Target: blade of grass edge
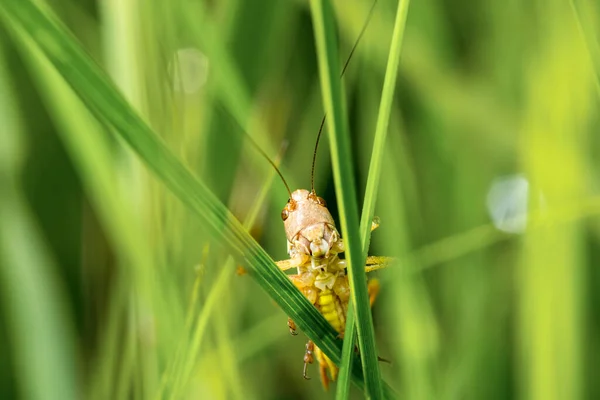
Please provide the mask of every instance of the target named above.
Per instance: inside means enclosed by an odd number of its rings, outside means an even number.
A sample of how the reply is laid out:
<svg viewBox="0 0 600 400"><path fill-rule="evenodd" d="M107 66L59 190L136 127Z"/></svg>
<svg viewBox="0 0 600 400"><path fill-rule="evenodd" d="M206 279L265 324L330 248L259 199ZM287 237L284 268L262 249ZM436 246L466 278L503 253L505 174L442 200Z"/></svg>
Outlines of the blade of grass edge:
<svg viewBox="0 0 600 400"><path fill-rule="evenodd" d="M590 12L590 8L585 0L570 0L569 2L579 29L583 38L593 66L596 89L599 95L600 93L600 48L595 30L594 23L592 18L593 12Z"/></svg>
<svg viewBox="0 0 600 400"><path fill-rule="evenodd" d="M350 158L350 143L341 84L337 74L339 70L335 40L336 35L331 4L323 0L311 0L311 7L324 105L327 115L332 115L327 121L328 125L334 181L340 216L340 224L346 247L346 258L348 262L348 274L352 296L351 300L357 316L356 321L363 374L365 378L365 390L367 398L378 399L383 398L383 393L375 343L374 332L368 297L364 267L366 256L361 258L362 250L359 234L358 209L354 184L354 175Z"/></svg>
<svg viewBox="0 0 600 400"><path fill-rule="evenodd" d="M192 375L193 363L197 360L201 341L207 326L208 319L213 313L219 297L226 287L228 280L233 274L235 264L235 260L230 256L227 260L222 271L211 286L211 289L203 305L201 312L197 319L196 326L193 333L193 337L186 362L176 379L173 390L169 398L174 399L181 398L180 392L187 383ZM269 190L276 175L275 170L272 170L253 203L247 216L243 223L245 229L250 230L254 224L265 201ZM275 165L279 166L284 148L281 148L280 153L274 161Z"/></svg>
<svg viewBox="0 0 600 400"><path fill-rule="evenodd" d="M13 368L19 394L28 399L77 399L81 392L77 370L76 344L77 340L71 312L65 305L65 288L57 275L58 269L30 210L20 185L20 177L26 152L24 146L24 133L19 122L20 114L12 100L12 92L4 66L4 54L0 44L0 117L4 129L0 139L0 224L0 305L3 309L6 333L10 341L10 350L14 363Z"/></svg>
<svg viewBox="0 0 600 400"><path fill-rule="evenodd" d="M152 296L152 287L156 285L155 277L147 272L156 270L154 262L149 252L145 251L140 227L118 189L111 144L108 137L102 135L104 128L88 110L79 98L33 42L24 38L20 43L20 49L31 76L49 113L52 123L56 126L58 135L78 172L85 192L98 214L99 220L106 231L114 249L117 261L129 268L119 271L126 280L130 279L135 289L129 301L133 310L143 303L153 310L160 299L156 295ZM119 375L119 382L127 382L126 377L133 372L132 361L136 351L129 331L127 336L128 343L122 350L118 358L122 369ZM150 350L142 353L146 364L150 365L156 354ZM110 392L116 393L111 384ZM112 357L103 353L101 357ZM122 384L115 387L123 388ZM144 387L149 384L140 384Z"/></svg>
<svg viewBox="0 0 600 400"><path fill-rule="evenodd" d="M96 117L112 126L116 134L131 146L155 175L188 207L199 216L236 258L253 272L252 276L261 287L337 365L341 359L341 340L337 338L337 333L308 300L297 290L284 273L279 270L265 251L243 228L240 223L203 183L199 180L173 155L163 142L147 125L122 97L103 71L86 54L71 35L52 13L42 5L28 1L8 0L0 3L0 16L15 38L29 38L35 43ZM365 387L361 371L353 371L353 382L360 388ZM391 389L386 384L386 393L392 393Z"/></svg>
<svg viewBox="0 0 600 400"><path fill-rule="evenodd" d="M367 181L360 226L361 239L363 247L362 259L366 259L370 243L371 222L373 218L381 171L384 150L396 82L409 4L409 0L399 0L388 60L386 69L375 134L374 142ZM356 334L353 302L351 302L348 309L342 354L342 361L338 378L336 399L347 399L349 395L349 386L351 370L351 364Z"/></svg>

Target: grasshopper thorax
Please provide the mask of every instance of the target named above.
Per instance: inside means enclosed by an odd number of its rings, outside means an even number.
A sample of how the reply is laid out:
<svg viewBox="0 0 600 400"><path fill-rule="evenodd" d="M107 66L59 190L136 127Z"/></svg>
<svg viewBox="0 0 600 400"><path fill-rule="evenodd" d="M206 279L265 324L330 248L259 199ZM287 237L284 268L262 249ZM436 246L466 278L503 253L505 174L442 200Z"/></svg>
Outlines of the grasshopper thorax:
<svg viewBox="0 0 600 400"><path fill-rule="evenodd" d="M332 217L326 205L325 201L314 193L304 189L298 189L292 193L291 197L281 213L283 218L288 244L288 252L292 258L301 255L305 255L314 258L325 258L343 251L343 244Z"/></svg>

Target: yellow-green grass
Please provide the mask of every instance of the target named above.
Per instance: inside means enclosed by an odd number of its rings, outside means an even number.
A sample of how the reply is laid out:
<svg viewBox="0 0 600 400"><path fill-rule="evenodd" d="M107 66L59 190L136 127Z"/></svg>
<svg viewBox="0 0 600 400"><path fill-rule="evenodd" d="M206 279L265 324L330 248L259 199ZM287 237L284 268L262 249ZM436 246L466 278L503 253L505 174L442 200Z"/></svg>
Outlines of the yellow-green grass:
<svg viewBox="0 0 600 400"><path fill-rule="evenodd" d="M53 1L3 0L0 5L0 342L0 398L111 398L333 398L395 396L408 399L505 398L594 398L600 396L595 355L600 348L597 287L600 231L598 185L598 5L591 1L509 2L405 2L381 0L342 81L338 73L372 5L371 0L325 1L228 0L224 1ZM270 261L287 257L280 213L288 195L271 168L247 140L249 134L272 159L287 141L280 168L293 189L310 185L310 161L320 119L326 110L330 119L317 160L316 189L331 207L349 249L353 303L363 369L349 339L342 358L342 341ZM529 181L527 230L518 234L496 229L485 204L493 180L518 173ZM315 365L309 371L312 381L301 379L306 334L342 365L339 387L323 392ZM360 261L368 254L399 257L398 265L372 273L381 281L381 291L370 318ZM174 77L190 66L173 56L180 49L195 49L196 72L202 76L202 56L208 63L206 82L191 94ZM285 323L288 313L298 322L300 336L290 337ZM370 235L367 228L373 215L381 217L381 227ZM245 265L248 275L236 275L237 264Z"/></svg>

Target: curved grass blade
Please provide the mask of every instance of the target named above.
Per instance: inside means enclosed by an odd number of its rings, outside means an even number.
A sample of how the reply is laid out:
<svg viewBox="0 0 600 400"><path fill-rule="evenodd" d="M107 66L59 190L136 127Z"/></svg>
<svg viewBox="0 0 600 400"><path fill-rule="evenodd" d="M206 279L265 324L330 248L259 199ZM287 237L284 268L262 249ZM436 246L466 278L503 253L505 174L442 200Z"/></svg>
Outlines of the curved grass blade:
<svg viewBox="0 0 600 400"><path fill-rule="evenodd" d="M10 351L14 359L19 392L24 398L33 400L52 399L75 399L80 397L75 350L76 337L71 315L65 305L62 288L55 274L57 270L30 211L26 206L27 201L17 183L21 172L24 153L22 143L22 131L15 117L16 110L11 103L11 91L3 69L3 60L0 58L0 119L3 123L3 132L0 136L0 232L0 302L6 321L4 327L10 340Z"/></svg>
<svg viewBox="0 0 600 400"><path fill-rule="evenodd" d="M371 222L373 218L381 171L385 142L387 134L401 51L409 4L409 0L399 0L384 81L378 117L376 127L374 143L370 164L360 225L362 248L362 260L366 259L370 243ZM342 355L342 361L336 395L337 399L347 399L349 395L349 387L351 368L351 363L356 337L354 307L352 302L349 306L347 315L344 345Z"/></svg>
<svg viewBox="0 0 600 400"><path fill-rule="evenodd" d="M337 333L276 266L273 261L210 190L189 171L169 150L164 143L148 126L130 106L103 72L89 57L52 13L41 5L27 0L6 0L0 3L0 17L17 40L27 40L36 45L97 118L114 128L116 134L131 146L148 167L182 202L199 216L209 230L234 256L241 263L248 267L253 278L319 347L336 363L340 362L341 340L337 338ZM361 371L353 371L353 382L362 388L363 380Z"/></svg>
<svg viewBox="0 0 600 400"><path fill-rule="evenodd" d="M352 303L357 315L356 322L359 340L359 347L362 360L362 368L365 378L366 394L368 398L378 399L383 397L383 392L374 337L374 332L364 269L366 255L363 256L359 233L358 210L351 158L350 142L341 83L338 77L339 70L335 40L335 29L333 21L333 13L329 2L322 0L311 0L311 6L323 96L326 112L330 116L328 123L334 181L340 214L341 229L346 245L346 258L348 262L348 274L352 295Z"/></svg>

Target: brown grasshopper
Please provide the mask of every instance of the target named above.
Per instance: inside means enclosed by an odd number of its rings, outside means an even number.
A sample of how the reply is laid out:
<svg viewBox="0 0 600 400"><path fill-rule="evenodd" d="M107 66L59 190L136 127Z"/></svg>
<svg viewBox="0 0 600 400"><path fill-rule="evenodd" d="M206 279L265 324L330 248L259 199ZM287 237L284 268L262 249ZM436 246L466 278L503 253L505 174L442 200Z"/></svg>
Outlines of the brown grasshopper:
<svg viewBox="0 0 600 400"><path fill-rule="evenodd" d="M297 189L292 193L284 179L290 197L281 214L285 229L287 241L287 248L290 259L277 262L278 267L284 271L295 267L298 273L288 276L293 283L318 310L339 334L343 338L350 295L350 288L346 270L346 261L338 257L344 250L344 243L338 231L324 199L316 195L314 187L314 174L318 145L326 118L326 114L322 120L317 137L313 156L311 174L311 190ZM310 379L307 374L308 365L314 362L314 355L319 363L321 380L326 390L330 380L336 380L339 368L309 339L305 348L303 375L304 379ZM389 257L367 257L366 272L385 267L391 261ZM343 68L342 77L372 15L376 2L374 2L365 23ZM379 282L371 279L368 283L368 290L371 306L379 291ZM288 318L288 326L292 335L296 335L296 327L294 322ZM377 217L373 222L371 230L376 229L379 225Z"/></svg>
<svg viewBox="0 0 600 400"><path fill-rule="evenodd" d="M292 193L281 214L286 231L288 252L290 259L277 262L278 267L283 271L297 267L297 274L288 276L294 284L320 312L338 333L343 337L350 292L345 260L339 258L338 254L344 252L344 244L333 219L323 199L315 194L314 190L310 192L304 189L298 189ZM328 369L332 381L337 379L338 368L310 339L306 345L303 374L304 379L310 379L307 374L307 365L314 362L313 353L319 363L321 380L326 390L329 384ZM367 257L366 272L385 267L388 262L388 257ZM370 280L368 286L371 306L379 292L379 284L377 280ZM296 335L294 322L288 318L288 326L292 335ZM374 222L371 230L378 228L378 222Z"/></svg>
<svg viewBox="0 0 600 400"><path fill-rule="evenodd" d="M311 191L299 189L292 192L276 165L256 143L249 137L252 144L269 162L280 176L289 194L289 200L281 212L281 216L284 223L287 240L287 248L290 259L276 262L278 266L283 272L296 267L297 274L287 275L293 283L320 312L342 338L345 330L347 310L350 297L350 288L346 271L346 261L338 257L344 250L344 243L323 198L317 196L314 187L314 174L318 145L326 118L326 114L322 120L316 141L311 170ZM315 355L320 367L320 374L323 385L327 390L330 381L337 378L338 368L310 339L306 345L304 359L303 378L308 379L307 371L308 365L314 362ZM391 259L387 257L367 257L366 272L386 267ZM343 75L372 15L376 2L372 6L366 21L353 47L341 73ZM368 285L371 306L379 292L379 284L377 280L370 280ZM288 326L291 334L296 335L296 324L288 317ZM376 229L379 225L377 217L373 222L371 230Z"/></svg>

